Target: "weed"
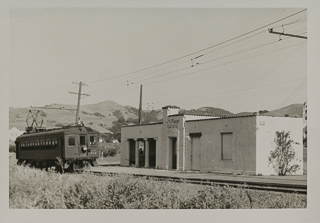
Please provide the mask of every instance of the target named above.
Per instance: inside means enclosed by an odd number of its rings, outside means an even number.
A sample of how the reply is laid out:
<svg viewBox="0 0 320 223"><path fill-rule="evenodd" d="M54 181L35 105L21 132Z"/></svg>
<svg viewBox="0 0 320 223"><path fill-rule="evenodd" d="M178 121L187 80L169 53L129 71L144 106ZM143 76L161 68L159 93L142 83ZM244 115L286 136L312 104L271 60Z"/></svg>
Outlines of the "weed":
<svg viewBox="0 0 320 223"><path fill-rule="evenodd" d="M9 168L9 208L27 209L31 208L36 209L248 209L253 208L257 209L262 208L305 208L307 203L307 199L306 195L292 194L250 190L245 186L237 188L225 186L217 186L195 185L184 182L175 182L155 179L153 178L139 178L126 174L97 176L93 174L85 172L78 174L61 174L53 172L48 172L28 167L18 166L13 161Z"/></svg>

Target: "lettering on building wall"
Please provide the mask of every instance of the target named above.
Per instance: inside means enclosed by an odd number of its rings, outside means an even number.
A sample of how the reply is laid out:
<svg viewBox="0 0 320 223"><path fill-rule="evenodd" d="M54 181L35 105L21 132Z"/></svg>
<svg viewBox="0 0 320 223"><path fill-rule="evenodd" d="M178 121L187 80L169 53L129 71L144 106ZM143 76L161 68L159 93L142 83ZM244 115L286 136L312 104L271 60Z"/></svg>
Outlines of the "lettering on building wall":
<svg viewBox="0 0 320 223"><path fill-rule="evenodd" d="M180 120L170 119L168 119L167 124L166 122L168 130L170 128L178 128L178 123L179 125Z"/></svg>

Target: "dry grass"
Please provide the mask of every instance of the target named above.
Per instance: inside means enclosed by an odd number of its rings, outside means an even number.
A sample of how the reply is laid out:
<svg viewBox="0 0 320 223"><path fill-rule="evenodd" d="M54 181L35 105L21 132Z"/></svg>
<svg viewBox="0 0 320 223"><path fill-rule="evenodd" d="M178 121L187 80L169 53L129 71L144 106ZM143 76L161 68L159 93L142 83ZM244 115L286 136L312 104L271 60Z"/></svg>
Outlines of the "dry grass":
<svg viewBox="0 0 320 223"><path fill-rule="evenodd" d="M26 167L16 166L14 162L10 162L9 201L9 207L16 209L26 209L30 208L35 209L229 209L291 208L306 208L306 195L290 194L249 190L244 188L238 188L211 186L194 185L183 183L178 183L167 181L159 181L155 179L136 178L130 175L106 176L96 176L90 173L74 174L61 174L52 172L48 172Z"/></svg>

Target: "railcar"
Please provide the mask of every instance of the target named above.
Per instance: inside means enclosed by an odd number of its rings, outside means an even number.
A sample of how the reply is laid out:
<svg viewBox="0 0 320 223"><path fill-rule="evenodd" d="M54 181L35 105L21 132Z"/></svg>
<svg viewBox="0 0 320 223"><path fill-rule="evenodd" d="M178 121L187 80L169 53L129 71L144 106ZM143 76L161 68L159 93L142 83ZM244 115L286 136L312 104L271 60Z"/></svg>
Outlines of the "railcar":
<svg viewBox="0 0 320 223"><path fill-rule="evenodd" d="M98 151L98 146L99 132L83 125L77 125L75 126L64 127L59 129L37 130L27 132L17 138L15 142L16 146L16 156L18 165L25 164L41 168L55 167L57 171L62 172L62 170L71 170L80 169L89 164L96 166L97 164L96 160L99 156Z"/></svg>

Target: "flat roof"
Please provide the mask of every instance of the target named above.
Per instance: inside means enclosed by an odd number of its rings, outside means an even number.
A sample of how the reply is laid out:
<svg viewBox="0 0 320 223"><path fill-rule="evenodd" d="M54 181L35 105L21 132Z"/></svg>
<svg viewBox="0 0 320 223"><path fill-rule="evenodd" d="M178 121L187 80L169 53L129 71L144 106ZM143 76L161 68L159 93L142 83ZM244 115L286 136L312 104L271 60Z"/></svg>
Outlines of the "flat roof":
<svg viewBox="0 0 320 223"><path fill-rule="evenodd" d="M214 120L227 119L238 118L253 117L258 115L254 114L252 115L236 116L224 116L213 118L204 119L194 120L188 120L185 122L190 122L201 121Z"/></svg>
<svg viewBox="0 0 320 223"><path fill-rule="evenodd" d="M132 125L122 126L122 128L127 127L132 127L143 126L154 125L163 124L163 122L158 122L156 123L152 123L144 124L136 125Z"/></svg>

